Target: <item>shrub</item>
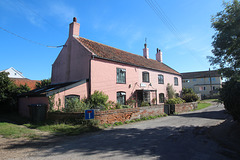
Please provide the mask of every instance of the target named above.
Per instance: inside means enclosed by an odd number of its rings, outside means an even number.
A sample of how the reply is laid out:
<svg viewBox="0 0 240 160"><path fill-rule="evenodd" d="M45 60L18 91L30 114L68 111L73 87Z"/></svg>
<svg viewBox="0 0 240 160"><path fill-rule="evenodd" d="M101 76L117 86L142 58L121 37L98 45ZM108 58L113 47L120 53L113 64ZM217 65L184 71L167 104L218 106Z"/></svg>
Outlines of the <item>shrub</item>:
<svg viewBox="0 0 240 160"><path fill-rule="evenodd" d="M148 106L149 106L149 102L145 101L144 100L141 104L141 107Z"/></svg>
<svg viewBox="0 0 240 160"><path fill-rule="evenodd" d="M187 102L194 102L198 100L200 98L194 93L187 93L183 95L182 98L184 100Z"/></svg>
<svg viewBox="0 0 240 160"><path fill-rule="evenodd" d="M107 107L107 105L108 95L105 94L101 91L94 91L94 93L90 96L89 100L88 100L92 107L93 108L99 108L101 109Z"/></svg>
<svg viewBox="0 0 240 160"><path fill-rule="evenodd" d="M175 89L174 91L173 86L168 83L167 86L166 90L167 88L167 94L169 99L175 98Z"/></svg>
<svg viewBox="0 0 240 160"><path fill-rule="evenodd" d="M64 112L85 112L83 111L90 108L90 107L89 105L82 101L81 101L77 98L72 98L70 99L66 99L66 107L62 109Z"/></svg>
<svg viewBox="0 0 240 160"><path fill-rule="evenodd" d="M136 100L132 98L129 98L126 102L126 104L133 107L134 105L135 107L136 101Z"/></svg>
<svg viewBox="0 0 240 160"><path fill-rule="evenodd" d="M182 90L182 94L185 95L183 94L188 94L189 93L194 94L194 92L192 88L185 88L185 86Z"/></svg>
<svg viewBox="0 0 240 160"><path fill-rule="evenodd" d="M165 102L168 104L172 105L177 104L181 104L185 102L184 100L178 97L176 98L169 99Z"/></svg>
<svg viewBox="0 0 240 160"><path fill-rule="evenodd" d="M232 116L234 120L238 120L240 122L240 88L240 78L232 78L230 81L226 82L226 83L220 91L220 100L224 102L224 105L226 109Z"/></svg>

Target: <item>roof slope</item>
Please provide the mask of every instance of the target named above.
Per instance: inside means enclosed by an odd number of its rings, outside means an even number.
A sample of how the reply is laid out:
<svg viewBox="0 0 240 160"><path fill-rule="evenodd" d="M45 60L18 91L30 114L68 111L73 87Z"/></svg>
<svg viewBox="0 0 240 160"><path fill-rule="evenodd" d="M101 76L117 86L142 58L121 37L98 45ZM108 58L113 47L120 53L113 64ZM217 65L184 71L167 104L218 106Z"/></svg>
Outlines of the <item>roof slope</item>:
<svg viewBox="0 0 240 160"><path fill-rule="evenodd" d="M27 84L31 90L36 89L36 82L41 82L37 80L32 80L25 78L9 78L18 86Z"/></svg>
<svg viewBox="0 0 240 160"><path fill-rule="evenodd" d="M211 77L209 76L214 77L221 77L221 74L217 71L219 70L213 70L211 71L207 71L191 72L181 73L183 77L181 78L185 79L200 78Z"/></svg>
<svg viewBox="0 0 240 160"><path fill-rule="evenodd" d="M79 42L98 57L114 61L125 63L132 65L157 70L174 74L180 75L180 73L171 68L165 64L152 59L146 59L145 57L133 54L116 48L112 47L96 42L80 37L79 37L77 38L76 38Z"/></svg>
<svg viewBox="0 0 240 160"><path fill-rule="evenodd" d="M47 93L51 91L58 90L56 89L64 88L70 85L80 82L84 81L85 80L81 80L79 81L67 82L65 83L53 84L46 86L45 86L41 88L37 88L28 92L24 93L21 94L20 97L29 96L46 96Z"/></svg>

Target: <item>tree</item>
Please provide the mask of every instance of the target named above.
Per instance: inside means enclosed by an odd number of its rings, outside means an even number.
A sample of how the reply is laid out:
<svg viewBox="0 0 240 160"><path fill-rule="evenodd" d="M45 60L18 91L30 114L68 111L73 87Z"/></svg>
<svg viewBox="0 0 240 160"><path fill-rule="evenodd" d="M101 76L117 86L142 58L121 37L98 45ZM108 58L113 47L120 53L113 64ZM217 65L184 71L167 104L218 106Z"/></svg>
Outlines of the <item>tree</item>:
<svg viewBox="0 0 240 160"><path fill-rule="evenodd" d="M240 121L240 103L239 99L240 95L240 40L240 1L236 0L231 1L233 2L223 3L224 9L223 11L217 13L216 16L212 18L212 26L216 31L215 35L213 36L213 40L212 44L214 48L212 51L214 55L213 57L208 57L212 65L219 65L224 76L230 79L223 87L220 91L220 98L224 103L225 109L233 116L234 120Z"/></svg>
<svg viewBox="0 0 240 160"><path fill-rule="evenodd" d="M176 98L175 97L175 92L176 92L173 87L173 86L168 83L167 86L166 91L167 89L167 93L168 99Z"/></svg>
<svg viewBox="0 0 240 160"><path fill-rule="evenodd" d="M36 86L37 88L41 88L47 86L51 84L51 79L44 79L39 82L36 82Z"/></svg>
<svg viewBox="0 0 240 160"><path fill-rule="evenodd" d="M224 2L223 5L225 7L223 11L217 13L216 16L212 17L212 28L214 28L216 32L213 37L213 40L212 45L214 48L211 52L215 55L213 56L208 58L211 65L217 65L221 68L220 72L221 71L225 77L239 76L240 72L240 2L237 0L233 0L231 4L231 2Z"/></svg>
<svg viewBox="0 0 240 160"><path fill-rule="evenodd" d="M0 72L0 110L3 111L12 111L16 109L17 101L17 96L22 93L25 92L30 91L30 88L26 85L28 84L22 85L21 84L18 88L16 85L8 76L9 73L4 72Z"/></svg>

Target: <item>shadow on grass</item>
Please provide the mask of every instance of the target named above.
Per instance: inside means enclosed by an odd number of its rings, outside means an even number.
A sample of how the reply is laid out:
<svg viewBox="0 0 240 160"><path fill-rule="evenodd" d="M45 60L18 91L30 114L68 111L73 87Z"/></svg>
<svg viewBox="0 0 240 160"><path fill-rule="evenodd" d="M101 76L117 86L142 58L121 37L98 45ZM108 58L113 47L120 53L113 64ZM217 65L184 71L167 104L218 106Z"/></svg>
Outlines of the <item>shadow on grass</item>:
<svg viewBox="0 0 240 160"><path fill-rule="evenodd" d="M99 131L100 130L98 126L96 121L88 121L80 119L59 120L58 121L48 120L38 123L34 123L29 120L29 119L21 117L16 113L10 113L8 114L1 114L0 117L0 122L5 122L13 124L22 125L30 129L37 129L41 131L50 132L52 136L53 135L61 136L62 135L77 135L89 132Z"/></svg>

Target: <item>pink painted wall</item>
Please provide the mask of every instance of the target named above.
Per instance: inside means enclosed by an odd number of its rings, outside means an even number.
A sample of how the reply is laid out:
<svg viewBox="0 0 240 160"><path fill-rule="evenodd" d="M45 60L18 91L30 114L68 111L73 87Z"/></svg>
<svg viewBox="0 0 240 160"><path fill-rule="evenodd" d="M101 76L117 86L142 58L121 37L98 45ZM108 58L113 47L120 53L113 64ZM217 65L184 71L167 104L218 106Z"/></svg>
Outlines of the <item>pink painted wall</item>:
<svg viewBox="0 0 240 160"><path fill-rule="evenodd" d="M78 80L88 79L89 77L89 62L91 57L91 53L86 49L72 36L73 37L69 37L66 43L66 45L61 51L52 66L52 75L51 79L53 84L66 82L70 82Z"/></svg>
<svg viewBox="0 0 240 160"><path fill-rule="evenodd" d="M158 71L154 71L149 69L145 69L128 65L117 63L112 62L95 58L96 59L92 60L91 67L91 93L92 93L96 90L102 91L109 96L109 100L115 101L116 102L117 97L116 93L119 91L123 91L126 92L126 99L127 99L138 89L142 89L157 90L157 95L158 97L159 93L164 93L165 97L167 96L166 88L168 83L173 85L173 86L176 91L176 92L180 94L182 89L182 81L181 76L171 74ZM117 84L116 81L116 68L119 68L126 69L126 84ZM150 83L143 83L142 80L142 72L145 71L149 72L150 78ZM164 84L158 84L158 74L162 74L164 77ZM174 77L178 77L178 86L174 86Z"/></svg>
<svg viewBox="0 0 240 160"><path fill-rule="evenodd" d="M19 114L24 117L30 117L29 109L28 105L35 104L47 104L48 106L48 98L46 97L20 97L18 100L19 110Z"/></svg>
<svg viewBox="0 0 240 160"><path fill-rule="evenodd" d="M79 95L80 97L80 99L87 98L88 88L88 83L84 83L82 84L77 86L70 89L65 90L60 92L56 94L55 93L54 108L56 111L58 108L61 109L65 107L65 96L72 95ZM59 101L60 98L61 103L58 107Z"/></svg>

